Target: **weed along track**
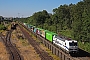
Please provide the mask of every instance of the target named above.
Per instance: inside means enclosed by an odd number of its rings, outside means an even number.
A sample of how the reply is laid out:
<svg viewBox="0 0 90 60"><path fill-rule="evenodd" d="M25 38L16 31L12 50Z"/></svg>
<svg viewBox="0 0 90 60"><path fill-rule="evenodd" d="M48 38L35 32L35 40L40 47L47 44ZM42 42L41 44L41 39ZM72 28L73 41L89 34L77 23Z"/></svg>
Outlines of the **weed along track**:
<svg viewBox="0 0 90 60"><path fill-rule="evenodd" d="M53 60L53 58L52 57L48 55L48 53L44 51L44 50L40 48L39 43L35 41L27 31L20 26L19 26L22 31L24 35L28 40L29 42L34 48L39 55L41 59L42 60Z"/></svg>
<svg viewBox="0 0 90 60"><path fill-rule="evenodd" d="M21 56L17 48L14 46L13 45L11 42L11 34L13 30L8 30L7 34L6 35L6 39L2 34L2 37L1 37L5 45L7 50L10 55L9 59L12 60L22 60Z"/></svg>

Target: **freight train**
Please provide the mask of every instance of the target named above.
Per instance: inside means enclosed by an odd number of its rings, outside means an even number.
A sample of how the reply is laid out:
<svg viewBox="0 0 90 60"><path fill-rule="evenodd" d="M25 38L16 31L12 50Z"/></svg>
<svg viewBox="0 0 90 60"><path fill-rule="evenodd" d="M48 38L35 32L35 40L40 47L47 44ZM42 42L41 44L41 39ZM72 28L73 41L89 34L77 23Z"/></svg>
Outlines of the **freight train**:
<svg viewBox="0 0 90 60"><path fill-rule="evenodd" d="M63 36L57 36L59 35L50 31L39 28L37 28L34 26L27 23L22 23L33 32L38 35L39 35L47 40L53 44L54 44L63 50L64 52L69 53L77 53L78 51L78 45L76 40L68 39L61 37Z"/></svg>

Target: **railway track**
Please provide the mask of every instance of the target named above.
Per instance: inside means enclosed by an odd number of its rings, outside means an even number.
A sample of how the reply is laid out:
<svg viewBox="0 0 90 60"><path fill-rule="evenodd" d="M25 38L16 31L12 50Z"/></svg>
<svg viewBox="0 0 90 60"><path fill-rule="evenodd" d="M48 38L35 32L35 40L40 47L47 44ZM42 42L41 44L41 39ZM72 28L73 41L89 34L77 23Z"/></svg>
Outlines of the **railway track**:
<svg viewBox="0 0 90 60"><path fill-rule="evenodd" d="M77 60L90 60L90 53L87 52L81 49L80 48L78 54L71 54L72 57Z"/></svg>
<svg viewBox="0 0 90 60"><path fill-rule="evenodd" d="M41 59L42 60L53 60L53 58L52 57L47 54L49 53L47 53L39 47L39 43L36 42L27 31L20 26L19 26L24 35L28 40L29 42L34 48L39 55Z"/></svg>
<svg viewBox="0 0 90 60"><path fill-rule="evenodd" d="M6 37L0 34L1 35L1 39L2 39L5 45L7 50L10 55L9 59L12 60L22 60L22 58L17 48L14 46L13 45L11 42L11 38L10 40L11 36L11 34L13 30L9 30L6 35Z"/></svg>

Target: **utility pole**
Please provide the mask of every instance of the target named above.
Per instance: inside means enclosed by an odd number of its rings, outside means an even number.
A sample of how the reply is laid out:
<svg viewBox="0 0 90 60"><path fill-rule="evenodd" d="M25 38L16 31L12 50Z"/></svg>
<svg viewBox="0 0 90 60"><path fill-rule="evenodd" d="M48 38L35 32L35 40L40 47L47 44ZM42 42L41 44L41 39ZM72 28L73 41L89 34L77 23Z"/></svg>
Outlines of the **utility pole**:
<svg viewBox="0 0 90 60"><path fill-rule="evenodd" d="M20 18L19 14L21 13L18 13L18 21Z"/></svg>
<svg viewBox="0 0 90 60"><path fill-rule="evenodd" d="M23 14L22 17L23 19Z"/></svg>
<svg viewBox="0 0 90 60"><path fill-rule="evenodd" d="M20 13L18 13L18 18L20 18Z"/></svg>

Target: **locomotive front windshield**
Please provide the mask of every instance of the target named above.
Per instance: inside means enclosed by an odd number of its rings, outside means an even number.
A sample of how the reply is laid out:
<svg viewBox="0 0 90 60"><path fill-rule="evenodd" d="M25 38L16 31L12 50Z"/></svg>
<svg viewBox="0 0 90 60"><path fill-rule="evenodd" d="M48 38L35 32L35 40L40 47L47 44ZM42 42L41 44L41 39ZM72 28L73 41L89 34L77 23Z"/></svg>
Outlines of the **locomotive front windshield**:
<svg viewBox="0 0 90 60"><path fill-rule="evenodd" d="M70 42L69 45L72 46L77 46L77 42Z"/></svg>

